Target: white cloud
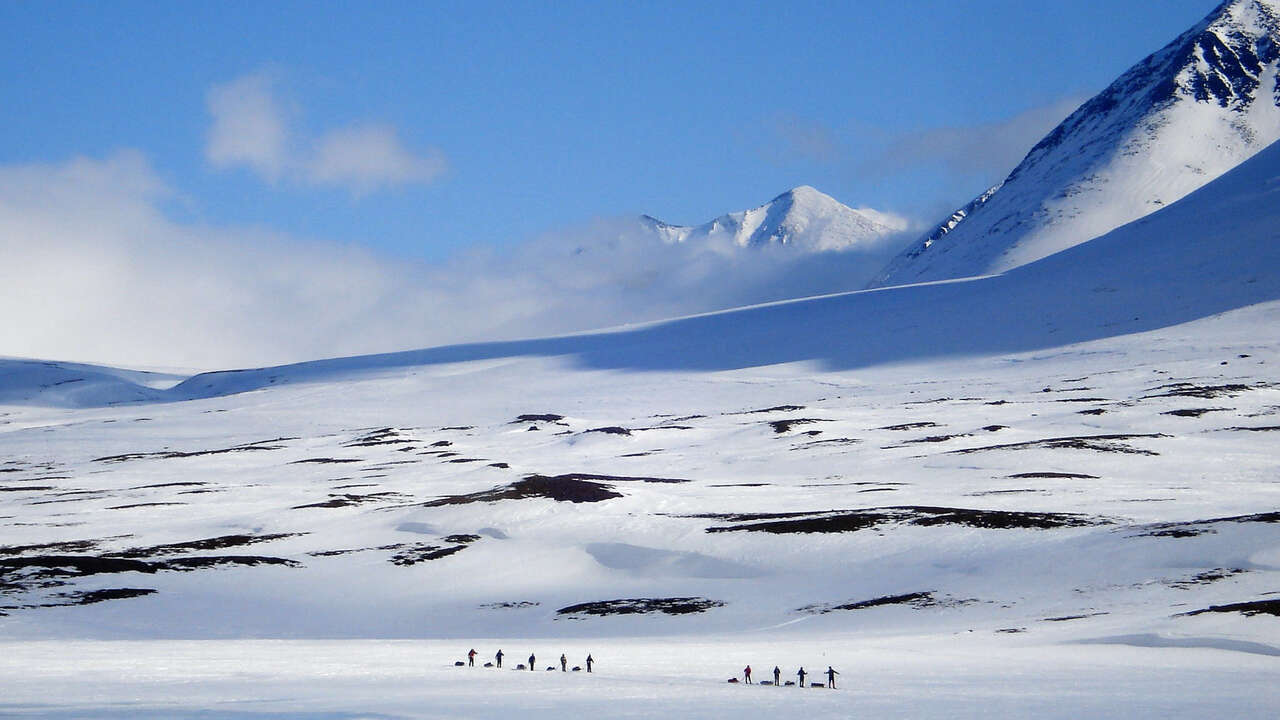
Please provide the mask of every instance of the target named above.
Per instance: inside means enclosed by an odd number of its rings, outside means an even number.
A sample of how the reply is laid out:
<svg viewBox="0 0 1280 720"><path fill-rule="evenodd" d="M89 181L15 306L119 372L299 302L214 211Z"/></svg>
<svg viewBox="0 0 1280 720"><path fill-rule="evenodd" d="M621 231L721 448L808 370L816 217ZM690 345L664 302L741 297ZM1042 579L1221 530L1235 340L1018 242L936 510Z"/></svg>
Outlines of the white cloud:
<svg viewBox="0 0 1280 720"><path fill-rule="evenodd" d="M206 159L217 168L247 167L274 182L292 169L286 115L274 89L274 77L264 72L258 72L212 88L207 94L206 103L213 120L206 146Z"/></svg>
<svg viewBox="0 0 1280 720"><path fill-rule="evenodd" d="M428 183L442 174L446 167L443 155L435 150L421 156L415 155L402 145L395 129L389 126L371 124L332 131L320 138L308 174L314 183L345 186L364 193L390 186L414 183Z"/></svg>
<svg viewBox="0 0 1280 720"><path fill-rule="evenodd" d="M57 165L0 166L0 355L99 362L129 366L164 366L208 369L251 366L480 340L537 336L656 319L776 299L854 288L897 248L889 242L867 254L831 253L803 256L780 249L743 253L710 246L665 245L633 220L604 221L502 250L480 249L435 267L385 260L355 247L313 243L253 228L208 226L175 221L161 207L172 194L140 154L127 152L102 160L80 158Z"/></svg>
<svg viewBox="0 0 1280 720"><path fill-rule="evenodd" d="M903 232L920 229L914 221L905 216L898 214L866 207L859 207L855 209L872 220L897 232Z"/></svg>
<svg viewBox="0 0 1280 720"><path fill-rule="evenodd" d="M79 159L63 164L0 168L0 274L0 326L5 327L0 354L109 361L132 364L210 367L231 363L281 360L324 351L320 336L368 313L371 304L395 282L383 265L365 253L351 248L327 247L307 252L283 235L242 228L221 228L175 223L162 213L158 204L170 194L139 154L124 153L102 161ZM324 314L319 318L307 317L312 310Z"/></svg>
<svg viewBox="0 0 1280 720"><path fill-rule="evenodd" d="M339 187L358 195L403 185L431 183L444 173L446 164L443 154L435 147L416 153L403 144L395 128L384 124L366 123L330 130L315 138L308 136L299 130L280 99L275 76L265 71L246 75L212 88L207 95L207 105L212 121L206 144L206 157L213 166L222 169L241 167L248 168L272 183L284 180L303 185Z"/></svg>
<svg viewBox="0 0 1280 720"><path fill-rule="evenodd" d="M975 125L933 128L900 136L891 142L874 165L880 171L923 166L939 167L957 176L966 177L977 175L992 183L1002 178L1015 167L1037 142L1086 100L1086 96L1072 95L1043 106L1027 109L1005 120Z"/></svg>

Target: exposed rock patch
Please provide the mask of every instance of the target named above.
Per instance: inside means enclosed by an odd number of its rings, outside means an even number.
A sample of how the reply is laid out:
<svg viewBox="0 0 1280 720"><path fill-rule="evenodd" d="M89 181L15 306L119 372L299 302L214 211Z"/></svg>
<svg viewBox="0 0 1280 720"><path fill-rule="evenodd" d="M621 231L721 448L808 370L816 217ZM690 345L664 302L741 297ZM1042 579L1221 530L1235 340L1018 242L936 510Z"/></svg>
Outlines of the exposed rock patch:
<svg viewBox="0 0 1280 720"><path fill-rule="evenodd" d="M621 493L614 491L610 485L583 479L573 475L549 476L533 475L509 485L475 493L445 497L424 503L422 507L431 507L535 498L544 498L562 502L582 503L596 502L623 497Z"/></svg>
<svg viewBox="0 0 1280 720"><path fill-rule="evenodd" d="M670 615L679 615L700 613L718 607L724 606L723 602L700 597L675 597L673 598L646 598L620 599L582 603L561 608L556 611L557 615L568 616L602 616L659 613Z"/></svg>
<svg viewBox="0 0 1280 720"><path fill-rule="evenodd" d="M427 544L418 544L406 548L392 555L388 560L393 564L406 567L429 561L443 558L464 550L466 545L457 545L445 547Z"/></svg>
<svg viewBox="0 0 1280 720"><path fill-rule="evenodd" d="M1216 385L1198 385L1186 382L1179 382L1158 386L1152 390L1164 390L1143 396L1143 399L1175 397L1191 397L1203 399L1210 399L1220 397L1230 397L1251 390L1268 387L1268 383L1261 383L1253 385L1235 383Z"/></svg>
<svg viewBox="0 0 1280 720"><path fill-rule="evenodd" d="M953 525L987 529L1051 529L1106 524L1106 520L1081 514L1025 512L918 506L902 506L857 510L791 514L799 517L759 521L759 517L740 516L739 524L706 528L708 533L743 531L781 534L794 533L823 533L854 532L886 524L897 524L923 526ZM789 514L777 514L781 518Z"/></svg>
<svg viewBox="0 0 1280 720"><path fill-rule="evenodd" d="M1203 609L1181 614L1188 617L1207 613L1220 613L1239 612L1246 616L1254 616L1262 614L1280 617L1280 598L1220 605L1213 605Z"/></svg>
<svg viewBox="0 0 1280 720"><path fill-rule="evenodd" d="M1109 434L1048 438L1040 440L958 449L947 452L954 454L967 454L981 452L1003 450L1048 449L1077 449L1128 454L1159 455L1154 451L1138 448L1125 443L1131 439L1166 438L1170 436L1160 433L1146 434Z"/></svg>
<svg viewBox="0 0 1280 720"><path fill-rule="evenodd" d="M933 591L924 591L903 594L883 596L866 600L835 604L815 604L798 608L797 612L809 614L824 614L836 611L847 611L894 605L905 605L918 609L937 607L956 607L977 602L972 599L958 599L947 596L940 597Z"/></svg>
<svg viewBox="0 0 1280 720"><path fill-rule="evenodd" d="M797 418L790 419L771 421L768 424L776 434L782 434L787 432L797 425L802 425L823 422L828 422L828 420L815 418Z"/></svg>
<svg viewBox="0 0 1280 720"><path fill-rule="evenodd" d="M95 458L92 462L122 462L149 458L162 459L182 458L242 452L280 450L286 447L277 443L299 439L295 437L282 437L273 439L244 444L226 448L197 451L168 451L124 454Z"/></svg>

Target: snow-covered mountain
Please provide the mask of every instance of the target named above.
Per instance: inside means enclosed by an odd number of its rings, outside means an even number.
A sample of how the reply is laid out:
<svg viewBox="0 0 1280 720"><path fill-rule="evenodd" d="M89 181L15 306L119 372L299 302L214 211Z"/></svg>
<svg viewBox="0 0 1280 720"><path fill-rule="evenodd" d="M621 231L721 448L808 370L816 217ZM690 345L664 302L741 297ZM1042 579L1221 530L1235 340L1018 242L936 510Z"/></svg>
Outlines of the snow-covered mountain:
<svg viewBox="0 0 1280 720"><path fill-rule="evenodd" d="M1280 0L1230 0L1164 48L1144 59L1072 114L1038 144L1001 184L982 194L899 254L872 283L874 287L1002 272L1091 239L1180 199L1280 138Z"/></svg>
<svg viewBox="0 0 1280 720"><path fill-rule="evenodd" d="M703 243L725 245L741 248L788 246L809 252L847 250L874 245L906 229L906 224L902 219L871 209L854 209L809 186L800 186L778 195L767 203L753 209L726 214L700 226L684 226L672 225L647 215L641 218L642 225L668 243Z"/></svg>

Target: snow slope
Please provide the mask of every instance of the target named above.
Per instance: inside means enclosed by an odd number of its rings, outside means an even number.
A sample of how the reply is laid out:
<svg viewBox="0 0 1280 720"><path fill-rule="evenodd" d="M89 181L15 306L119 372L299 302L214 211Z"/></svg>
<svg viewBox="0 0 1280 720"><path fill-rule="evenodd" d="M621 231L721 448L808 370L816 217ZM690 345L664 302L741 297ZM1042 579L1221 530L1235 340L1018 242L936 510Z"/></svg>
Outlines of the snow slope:
<svg viewBox="0 0 1280 720"><path fill-rule="evenodd" d="M1203 21L1123 74L1112 85L1082 106L1041 141L1000 185L982 194L902 252L872 282L876 287L1002 272L1091 239L1180 199L1280 138L1280 3L1275 0L1230 0L1219 7Z"/></svg>
<svg viewBox="0 0 1280 720"><path fill-rule="evenodd" d="M869 209L854 209L809 186L800 186L779 195L767 203L754 209L727 214L697 227L671 225L649 216L642 216L641 223L667 243L690 243L724 245L741 248L756 248L768 246L791 246L806 252L822 252L880 245L883 240L907 229L903 221L890 215Z"/></svg>
<svg viewBox="0 0 1280 720"><path fill-rule="evenodd" d="M102 405L125 402L143 402L159 400L164 396L160 389L170 387L185 378L179 375L128 370L84 364L0 357L0 405L33 403L64 407L76 407Z"/></svg>

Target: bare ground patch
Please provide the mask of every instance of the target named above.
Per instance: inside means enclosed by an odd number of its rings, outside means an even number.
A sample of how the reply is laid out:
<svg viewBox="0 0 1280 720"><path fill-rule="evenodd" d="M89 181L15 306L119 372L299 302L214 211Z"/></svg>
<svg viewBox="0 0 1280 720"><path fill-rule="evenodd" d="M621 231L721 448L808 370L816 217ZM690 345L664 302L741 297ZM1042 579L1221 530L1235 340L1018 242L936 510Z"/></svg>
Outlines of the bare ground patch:
<svg viewBox="0 0 1280 720"><path fill-rule="evenodd" d="M914 525L927 527L949 525L988 529L1049 529L1107 524L1109 520L1080 514L1005 511L921 506L900 506L854 510L795 514L799 516L760 521L758 516L736 516L743 519L738 524L712 527L705 529L710 533L745 531L781 534L796 533L827 533L854 532L888 524Z"/></svg>
<svg viewBox="0 0 1280 720"><path fill-rule="evenodd" d="M660 613L670 615L679 615L701 613L711 609L724 606L723 602L700 597L675 597L671 598L641 598L619 599L582 603L561 608L556 611L557 615L570 617L581 616L603 616Z"/></svg>

